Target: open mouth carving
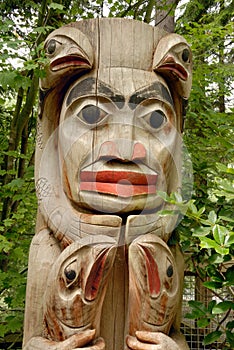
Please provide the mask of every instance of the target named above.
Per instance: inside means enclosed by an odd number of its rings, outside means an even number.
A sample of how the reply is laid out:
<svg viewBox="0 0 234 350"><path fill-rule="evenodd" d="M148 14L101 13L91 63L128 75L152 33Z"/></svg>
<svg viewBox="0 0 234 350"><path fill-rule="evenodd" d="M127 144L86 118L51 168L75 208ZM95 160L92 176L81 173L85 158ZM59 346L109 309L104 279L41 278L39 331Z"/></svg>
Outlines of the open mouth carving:
<svg viewBox="0 0 234 350"><path fill-rule="evenodd" d="M90 67L90 65L88 61L82 57L81 57L77 55L68 55L59 58L53 61L50 65L52 71L56 71L60 70L64 68L71 67L79 66Z"/></svg>
<svg viewBox="0 0 234 350"><path fill-rule="evenodd" d="M168 56L170 57L166 57L162 63L158 68L158 71L162 71L167 70L175 73L181 80L186 81L188 78L188 74L181 64L176 63L173 57Z"/></svg>
<svg viewBox="0 0 234 350"><path fill-rule="evenodd" d="M123 197L128 197L140 195L151 194L155 194L156 190L157 174L148 174L131 171L116 171L112 170L90 171L84 170L80 172L80 190L85 191L98 192Z"/></svg>

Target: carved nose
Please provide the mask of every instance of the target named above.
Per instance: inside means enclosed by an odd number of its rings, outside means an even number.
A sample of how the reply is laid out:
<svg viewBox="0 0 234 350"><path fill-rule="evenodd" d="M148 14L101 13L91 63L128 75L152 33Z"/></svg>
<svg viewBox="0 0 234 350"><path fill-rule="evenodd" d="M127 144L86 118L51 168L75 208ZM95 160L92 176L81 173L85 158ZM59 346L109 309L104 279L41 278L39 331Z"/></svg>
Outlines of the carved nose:
<svg viewBox="0 0 234 350"><path fill-rule="evenodd" d="M123 140L120 140L116 142L112 141L107 141L102 144L100 148L99 155L99 160L100 158L111 159L117 159L123 161L131 161L142 160L146 158L146 150L144 146L144 145L139 142L137 142L133 144L131 142L127 144L123 144Z"/></svg>
<svg viewBox="0 0 234 350"><path fill-rule="evenodd" d="M134 144L133 152L132 155L132 159L130 160L142 160L146 158L146 150L143 144L142 144L138 142Z"/></svg>

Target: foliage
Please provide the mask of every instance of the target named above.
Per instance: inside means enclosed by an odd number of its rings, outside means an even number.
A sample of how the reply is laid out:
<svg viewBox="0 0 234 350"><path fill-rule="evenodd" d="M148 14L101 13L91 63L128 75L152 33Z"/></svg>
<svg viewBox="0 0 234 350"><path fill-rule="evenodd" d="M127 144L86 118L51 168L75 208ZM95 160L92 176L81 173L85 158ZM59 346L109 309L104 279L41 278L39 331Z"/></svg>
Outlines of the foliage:
<svg viewBox="0 0 234 350"><path fill-rule="evenodd" d="M208 213L205 206L198 208L195 198L185 202L180 195L174 193L169 196L162 192L161 195L166 201L177 208L174 212L162 211L161 215L175 214L184 215L184 219L177 229L180 234L182 248L188 259L189 270L194 272L199 279L203 282L203 286L210 290L210 294L209 303L205 306L205 302L197 301L190 301L191 312L184 317L191 319L196 319L199 328L206 328L211 322L216 325L215 330L204 337L204 345L208 345L218 341L222 335L222 349L229 349L234 340L233 331L234 325L232 321L226 322L229 315L233 313L234 307L233 299L234 293L234 267L233 263L234 247L234 221L233 217L234 193L234 163L226 167L222 164L217 164L217 168L218 172L213 180L210 188L212 195L212 200L216 205Z"/></svg>
<svg viewBox="0 0 234 350"><path fill-rule="evenodd" d="M184 140L191 157L194 175L193 198L183 207L185 203L179 205L185 214L184 219L177 229L180 234L182 247L189 257L190 269L209 291L210 299L209 303L198 301L190 302L191 312L188 317L196 320L198 328L205 328L212 322L215 330L204 337L204 345L214 345L218 341L220 349L230 349L234 341L233 332L233 322L227 322L228 317L232 319L234 305L233 300L234 292L233 288L234 276L233 256L234 250L234 221L233 217L234 199L234 115L231 103L234 72L232 68L232 61L233 57L231 20L234 1L210 1L195 1L189 2L183 15L177 20L177 31L186 37L191 44L194 55L193 87L186 119Z"/></svg>
<svg viewBox="0 0 234 350"><path fill-rule="evenodd" d="M192 0L183 5L178 4L184 11L176 21L176 31L186 37L194 53L193 87L186 118L184 139L192 161L194 172L193 197L187 204L176 194L164 198L169 202L176 203L184 218L178 229L183 250L190 255L190 269L216 297L207 305L199 301L191 302L190 318L196 318L199 328L206 327L208 321L216 322L218 314L220 316L215 331L207 336L203 342L210 345L222 336L222 349L226 349L233 341L232 322L225 323L226 317L233 311L233 303L221 298L222 290L228 290L233 297L233 266L230 262L233 256L233 215L234 187L233 180L234 158L233 154L234 118L231 107L233 76L232 64L233 44L231 45L233 1L216 0L202 1ZM17 348L16 343L21 343L27 266L27 258L30 241L34 232L36 212L36 202L33 179L34 152L37 106L38 79L44 74L43 67L46 62L42 48L44 39L49 32L63 24L80 19L106 15L133 18L163 26L173 14L178 1L165 0L155 1L135 0L108 1L98 0L92 2L88 0L77 1L63 0L11 0L0 3L1 14L0 23L0 63L0 140L1 144L0 159L1 198L0 253L1 266L0 275L0 340L11 348Z"/></svg>

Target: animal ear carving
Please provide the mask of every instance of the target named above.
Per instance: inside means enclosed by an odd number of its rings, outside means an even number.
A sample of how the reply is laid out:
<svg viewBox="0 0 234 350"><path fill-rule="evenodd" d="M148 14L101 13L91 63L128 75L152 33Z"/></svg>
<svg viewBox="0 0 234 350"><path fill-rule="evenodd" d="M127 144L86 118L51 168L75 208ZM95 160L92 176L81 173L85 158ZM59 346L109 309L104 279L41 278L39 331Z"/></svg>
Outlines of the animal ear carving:
<svg viewBox="0 0 234 350"><path fill-rule="evenodd" d="M46 90L52 88L63 79L67 80L72 75L81 71L86 71L92 68L94 59L92 47L87 37L80 31L76 28L70 27L64 27L66 28L54 30L48 37L44 45L45 53L49 60L49 64L47 68L46 78L42 79L41 86L42 90Z"/></svg>
<svg viewBox="0 0 234 350"><path fill-rule="evenodd" d="M163 37L159 42L155 51L153 62L153 70L161 74L167 81L169 85L176 89L178 94L185 99L188 99L191 90L192 80L192 55L191 50L188 44L184 38L177 34L173 33Z"/></svg>

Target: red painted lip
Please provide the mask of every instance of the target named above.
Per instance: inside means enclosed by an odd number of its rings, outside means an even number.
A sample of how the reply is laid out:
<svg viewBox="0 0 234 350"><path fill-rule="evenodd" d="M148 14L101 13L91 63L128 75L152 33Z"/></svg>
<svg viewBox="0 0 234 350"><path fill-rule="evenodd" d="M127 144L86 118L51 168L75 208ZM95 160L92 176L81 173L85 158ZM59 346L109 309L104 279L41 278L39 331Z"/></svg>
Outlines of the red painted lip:
<svg viewBox="0 0 234 350"><path fill-rule="evenodd" d="M157 174L146 174L129 171L117 171L108 170L104 171L100 171L96 172L88 171L81 171L80 176L80 191L87 191L104 193L124 197L128 197L147 194L154 194L156 191Z"/></svg>
<svg viewBox="0 0 234 350"><path fill-rule="evenodd" d="M90 67L90 65L88 61L83 58L76 55L69 55L67 56L61 57L53 61L50 65L52 71L56 71L69 67L82 66L86 67Z"/></svg>
<svg viewBox="0 0 234 350"><path fill-rule="evenodd" d="M181 64L176 63L173 57L169 56L167 56L162 63L158 68L159 72L161 70L168 70L174 72L178 77L184 81L185 81L188 79L188 75L186 71Z"/></svg>
<svg viewBox="0 0 234 350"><path fill-rule="evenodd" d="M188 75L184 68L181 65L177 64L168 64L170 63L163 65L158 68L159 72L161 70L168 70L173 72L178 76L184 81L186 81L188 77Z"/></svg>

